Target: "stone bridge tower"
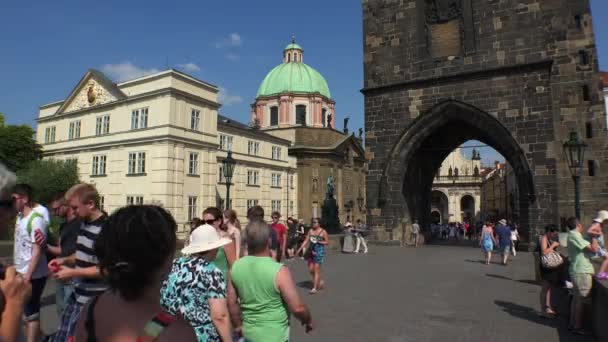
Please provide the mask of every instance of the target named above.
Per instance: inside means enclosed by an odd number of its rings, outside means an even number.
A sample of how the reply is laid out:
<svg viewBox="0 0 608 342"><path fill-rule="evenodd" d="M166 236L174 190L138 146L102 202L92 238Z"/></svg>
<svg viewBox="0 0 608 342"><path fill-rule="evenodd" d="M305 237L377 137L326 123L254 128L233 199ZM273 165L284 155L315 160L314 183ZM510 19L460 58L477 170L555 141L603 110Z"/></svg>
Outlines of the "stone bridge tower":
<svg viewBox="0 0 608 342"><path fill-rule="evenodd" d="M534 240L535 232L550 223L555 223L574 214L574 197L573 184L561 147L573 130L588 144L581 181L582 219L588 223L595 210L608 208L608 161L606 124L592 23L588 0L363 0L365 125L367 157L370 161L367 183L368 222L379 240L399 240L404 227L416 219L425 225L430 218L431 186L437 169L450 150L471 139L479 140L493 147L504 156L515 171L519 193L519 222L525 239Z"/></svg>

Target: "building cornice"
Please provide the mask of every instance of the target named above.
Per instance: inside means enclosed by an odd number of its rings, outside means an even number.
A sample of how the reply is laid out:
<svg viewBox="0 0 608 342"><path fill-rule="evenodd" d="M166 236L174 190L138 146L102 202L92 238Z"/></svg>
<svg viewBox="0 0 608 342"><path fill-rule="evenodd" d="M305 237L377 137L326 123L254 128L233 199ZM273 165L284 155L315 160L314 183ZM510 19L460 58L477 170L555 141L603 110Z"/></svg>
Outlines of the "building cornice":
<svg viewBox="0 0 608 342"><path fill-rule="evenodd" d="M156 96L167 95L165 94L180 96L201 102L209 106L213 109L219 109L221 105L218 103L190 93L177 89L171 87L167 87L144 93L128 97L124 99L108 103L93 107L85 108L79 110L42 117L37 118L37 122L42 122L51 121L57 119L62 119L65 117L69 117L81 114L89 111L112 108L130 102Z"/></svg>
<svg viewBox="0 0 608 342"><path fill-rule="evenodd" d="M292 143L288 140L284 139L273 136L260 130L249 129L241 128L236 127L218 120L218 132L222 131L223 132L231 134L238 134L244 136L275 143L283 145L288 148Z"/></svg>
<svg viewBox="0 0 608 342"><path fill-rule="evenodd" d="M328 103L335 105L335 100L327 97L319 93L295 92L284 92L275 94L256 97L255 102L251 104L252 107L256 105L258 101L263 100L281 100L281 98L286 96L291 97L296 97L315 98L319 98Z"/></svg>
<svg viewBox="0 0 608 342"><path fill-rule="evenodd" d="M420 88L432 86L438 86L477 78L483 79L511 74L523 73L528 71L539 70L545 70L550 73L553 63L553 59L547 59L535 62L497 67L451 74L434 77L429 77L397 82L377 86L367 87L360 90L364 94L369 94L389 90Z"/></svg>
<svg viewBox="0 0 608 342"><path fill-rule="evenodd" d="M117 84L118 87L128 86L135 85L151 81L162 78L170 74L187 82L197 85L201 86L207 90L217 93L219 92L219 88L215 85L201 80L175 69L169 69L155 74L149 75L134 79L125 81Z"/></svg>
<svg viewBox="0 0 608 342"><path fill-rule="evenodd" d="M280 162L281 163L285 163L285 165L268 164L258 161L244 159L234 158L237 163L236 165L243 165L255 167L264 167L278 170L295 171L295 169L290 166L288 161L284 160L276 160L268 158L255 156L251 156L243 153L233 152L232 155L233 157L237 156L244 156L272 161L274 163ZM221 155L217 155L217 161L221 163L221 161L225 159L225 156Z"/></svg>
<svg viewBox="0 0 608 342"><path fill-rule="evenodd" d="M65 140L43 145L43 154L50 152L56 153L59 152L80 150L114 146L128 144L138 144L144 141L148 141L165 140L169 138L176 140L190 141L195 143L197 145L207 145L213 147L218 147L218 143L209 143L202 140L193 139L181 137L170 134L165 134L136 138L118 139L107 142L103 142L83 144L79 143L85 140L89 140L97 138L105 138L113 136L118 136L127 133L131 133L162 128L174 128L200 135L217 138L217 135L215 135L203 132L185 129L179 126L169 124L167 125L155 126L144 129L132 130L107 134L100 136L93 136L72 140ZM71 143L71 147L52 149L53 145L56 146L63 143Z"/></svg>

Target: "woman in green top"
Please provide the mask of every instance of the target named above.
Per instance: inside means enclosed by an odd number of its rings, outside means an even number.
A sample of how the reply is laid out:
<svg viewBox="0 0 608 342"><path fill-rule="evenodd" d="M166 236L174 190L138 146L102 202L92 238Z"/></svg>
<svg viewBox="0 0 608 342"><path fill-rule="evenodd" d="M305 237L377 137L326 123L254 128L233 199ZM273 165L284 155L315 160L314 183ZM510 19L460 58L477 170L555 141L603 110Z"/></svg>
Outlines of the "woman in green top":
<svg viewBox="0 0 608 342"><path fill-rule="evenodd" d="M217 255L213 261L216 266L221 270L227 280L228 272L236 259L236 250L234 242L229 244L219 248ZM214 227L220 236L221 237L227 237L225 231L221 229L223 222L223 216L221 211L215 207L207 207L203 213L203 221L208 224Z"/></svg>

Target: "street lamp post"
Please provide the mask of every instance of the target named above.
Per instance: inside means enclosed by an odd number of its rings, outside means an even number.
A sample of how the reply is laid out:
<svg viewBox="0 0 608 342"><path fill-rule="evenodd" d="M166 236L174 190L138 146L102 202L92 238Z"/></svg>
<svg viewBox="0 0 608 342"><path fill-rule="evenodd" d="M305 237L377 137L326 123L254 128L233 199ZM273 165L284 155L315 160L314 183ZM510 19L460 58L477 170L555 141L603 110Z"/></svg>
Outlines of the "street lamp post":
<svg viewBox="0 0 608 342"><path fill-rule="evenodd" d="M574 183L575 189L575 214L576 218L580 219L580 179L583 167L584 153L587 146L584 142L580 140L577 132L573 131L570 134L570 139L563 144L563 149Z"/></svg>
<svg viewBox="0 0 608 342"><path fill-rule="evenodd" d="M223 175L225 179L226 189L226 201L224 205L225 209L230 209L230 188L236 162L232 156L232 152L228 151L227 157L222 161L223 171Z"/></svg>

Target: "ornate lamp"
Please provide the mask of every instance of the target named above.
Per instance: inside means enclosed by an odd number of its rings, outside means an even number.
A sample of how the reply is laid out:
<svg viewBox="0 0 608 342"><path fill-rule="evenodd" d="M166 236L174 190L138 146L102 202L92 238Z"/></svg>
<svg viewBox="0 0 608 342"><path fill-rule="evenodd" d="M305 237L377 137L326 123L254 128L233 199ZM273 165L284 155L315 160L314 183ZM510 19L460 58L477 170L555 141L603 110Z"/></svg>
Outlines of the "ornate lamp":
<svg viewBox="0 0 608 342"><path fill-rule="evenodd" d="M225 179L226 189L226 198L225 209L230 209L230 187L236 163L235 159L232 156L232 152L228 151L227 157L222 161L223 171L223 175Z"/></svg>
<svg viewBox="0 0 608 342"><path fill-rule="evenodd" d="M580 219L580 178L582 173L584 157L584 153L587 146L583 141L581 141L576 131L572 131L570 134L570 139L563 144L563 149L568 165L571 174L574 181L575 189L575 216Z"/></svg>

